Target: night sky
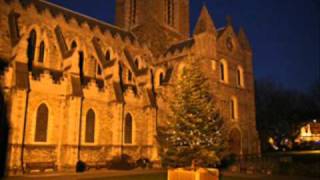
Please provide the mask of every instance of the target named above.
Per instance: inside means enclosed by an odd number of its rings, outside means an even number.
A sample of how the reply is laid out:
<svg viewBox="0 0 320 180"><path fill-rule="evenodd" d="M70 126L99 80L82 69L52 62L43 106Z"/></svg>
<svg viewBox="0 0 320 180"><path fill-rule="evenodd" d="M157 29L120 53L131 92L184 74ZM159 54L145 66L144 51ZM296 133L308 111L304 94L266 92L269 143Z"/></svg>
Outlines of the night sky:
<svg viewBox="0 0 320 180"><path fill-rule="evenodd" d="M240 25L244 27L251 42L254 54L254 71L256 79L261 79L265 78L270 79L278 84L290 89L302 91L306 91L316 81L320 81L320 0L190 0L191 22L192 23L191 30L192 31L200 12L202 5L206 4L214 21L217 28L226 25L225 16L232 15L234 26L237 32ZM88 1L70 0L50 0L52 2L73 10L87 15L113 24L115 11L115 0L92 0Z"/></svg>

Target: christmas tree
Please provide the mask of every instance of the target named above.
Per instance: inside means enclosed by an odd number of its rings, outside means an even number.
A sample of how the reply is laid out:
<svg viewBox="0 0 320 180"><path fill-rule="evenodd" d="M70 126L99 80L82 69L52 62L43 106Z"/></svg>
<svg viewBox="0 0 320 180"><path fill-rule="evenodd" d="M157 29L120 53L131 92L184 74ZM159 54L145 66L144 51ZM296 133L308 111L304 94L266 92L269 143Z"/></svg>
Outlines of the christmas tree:
<svg viewBox="0 0 320 180"><path fill-rule="evenodd" d="M169 116L168 121L157 129L157 138L159 145L159 152L163 165L169 167L185 167L190 166L192 162L197 161L197 164L203 167L210 167L215 166L220 163L220 158L225 146L225 141L223 135L223 121L215 105L211 90L207 79L201 71L199 63L194 60L184 68L181 76L178 81L174 86L174 95L170 107L171 113Z"/></svg>

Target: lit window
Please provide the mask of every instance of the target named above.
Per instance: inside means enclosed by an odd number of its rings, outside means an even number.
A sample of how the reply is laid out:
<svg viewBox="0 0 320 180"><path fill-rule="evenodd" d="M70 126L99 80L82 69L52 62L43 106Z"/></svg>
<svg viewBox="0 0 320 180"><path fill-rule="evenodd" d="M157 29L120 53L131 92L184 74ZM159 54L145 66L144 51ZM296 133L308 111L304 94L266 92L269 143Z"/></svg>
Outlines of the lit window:
<svg viewBox="0 0 320 180"><path fill-rule="evenodd" d="M242 66L241 68L240 65L237 69L236 77L237 76L236 78L237 86L242 87L244 87L244 78Z"/></svg>
<svg viewBox="0 0 320 180"><path fill-rule="evenodd" d="M231 119L235 120L238 119L238 103L236 98L234 97L232 97L230 103L230 113Z"/></svg>
<svg viewBox="0 0 320 180"><path fill-rule="evenodd" d="M228 67L227 63L224 59L222 60L221 61L219 67L219 71L220 81L227 83L228 83Z"/></svg>

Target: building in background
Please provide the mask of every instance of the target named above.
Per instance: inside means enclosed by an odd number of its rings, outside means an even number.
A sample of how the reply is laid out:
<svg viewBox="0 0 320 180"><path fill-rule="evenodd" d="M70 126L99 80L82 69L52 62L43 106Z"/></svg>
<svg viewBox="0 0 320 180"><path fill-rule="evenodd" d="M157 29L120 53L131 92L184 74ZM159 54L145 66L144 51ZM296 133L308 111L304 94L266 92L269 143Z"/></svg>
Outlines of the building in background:
<svg viewBox="0 0 320 180"><path fill-rule="evenodd" d="M216 28L207 8L203 7L194 31L190 35L189 0L116 0L116 25L112 25L64 8L43 0L0 0L0 40L1 84L7 109L8 122L10 126L7 155L7 172L19 171L35 162L47 162L56 165L59 171L75 167L79 159L88 163L100 162L122 154L127 154L136 159L144 157L154 161L159 161L155 137L157 125L167 119L169 101L172 93L172 86L177 80L187 62L193 59L198 61L210 82L216 102L229 130L227 136L231 145L229 150L237 155L260 154L259 138L256 130L252 50L242 27L238 32L234 28L230 18L224 27Z"/></svg>

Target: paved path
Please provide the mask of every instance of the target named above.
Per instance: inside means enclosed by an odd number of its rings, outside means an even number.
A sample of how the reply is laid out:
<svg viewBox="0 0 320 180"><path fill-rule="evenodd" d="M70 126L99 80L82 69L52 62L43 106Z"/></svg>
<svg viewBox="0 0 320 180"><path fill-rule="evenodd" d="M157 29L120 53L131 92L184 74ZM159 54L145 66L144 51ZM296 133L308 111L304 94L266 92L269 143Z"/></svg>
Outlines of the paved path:
<svg viewBox="0 0 320 180"><path fill-rule="evenodd" d="M5 180L26 180L30 179L51 180L59 179L68 180L77 180L81 179L85 180L94 179L102 179L105 177L114 177L115 180L118 179L115 177L126 176L148 174L153 174L166 173L166 170L157 169L149 170L136 169L134 170L123 171L115 170L92 170L82 173L68 172L70 173L60 173L36 174L37 173L27 175L10 177L5 178ZM223 176L221 180L273 180L320 180L316 178L301 177L283 176L277 176L273 175L271 176L260 174L253 174L255 175L248 174L238 173L222 172Z"/></svg>
<svg viewBox="0 0 320 180"><path fill-rule="evenodd" d="M69 180L84 179L92 179L104 177L112 177L127 176L132 175L151 174L166 173L166 170L158 169L148 170L137 169L133 170L127 170L123 171L117 170L92 170L81 173L70 172L68 173L53 173L41 174L33 173L28 175L18 176L14 176L5 178L5 180L13 180L32 179L43 179L47 180L56 179L65 179Z"/></svg>

